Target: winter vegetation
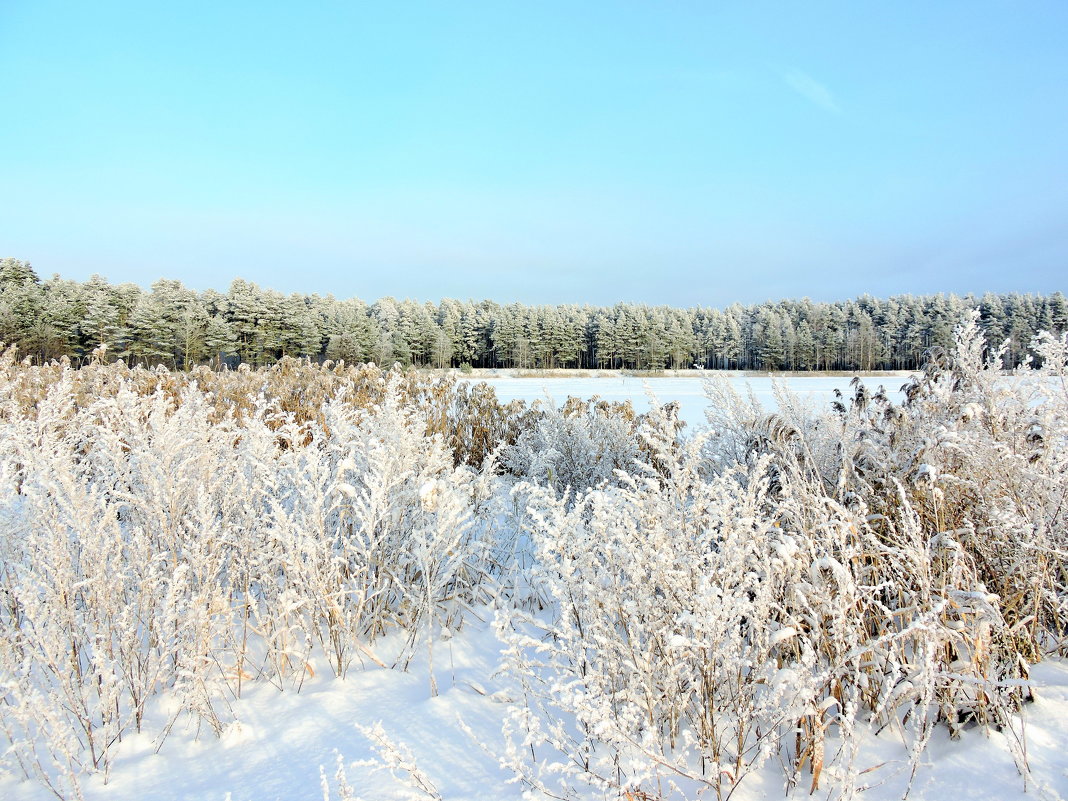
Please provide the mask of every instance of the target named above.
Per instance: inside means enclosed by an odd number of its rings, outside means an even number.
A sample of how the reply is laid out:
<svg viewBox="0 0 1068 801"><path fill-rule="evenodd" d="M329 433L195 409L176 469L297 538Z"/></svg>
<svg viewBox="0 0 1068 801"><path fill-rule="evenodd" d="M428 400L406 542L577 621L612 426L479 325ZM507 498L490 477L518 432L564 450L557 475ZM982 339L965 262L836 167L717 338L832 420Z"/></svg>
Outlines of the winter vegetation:
<svg viewBox="0 0 1068 801"><path fill-rule="evenodd" d="M891 737L907 783L920 771L936 731L964 739L999 730L1021 775L1030 771L1020 714L1034 695L1028 678L1037 662L1064 655L1068 591L1068 336L1042 333L1028 343L1036 361L1006 375L1006 351L987 348L976 311L957 326L951 350L933 352L898 404L859 383L829 409L811 409L781 387L774 415L710 375L708 428L685 432L671 404L638 416L629 404L573 399L562 405L499 403L490 389L441 374L283 359L270 367L179 371L108 363L102 348L79 370L66 359L39 366L8 349L0 366L0 779L73 799L109 779L122 743L146 736L164 753L175 730L193 726L205 740L226 736L247 694L293 697L324 675L347 681L369 669L412 670L428 699L449 688L440 650L493 622L505 692L499 734L474 738L532 798L721 799L743 796L755 777L799 794L851 799L873 782L861 750L879 732ZM374 720L354 720L379 757L374 766L401 776L417 797L443 798L429 770ZM356 767L340 756L321 773L323 797L357 798Z"/></svg>
<svg viewBox="0 0 1068 801"><path fill-rule="evenodd" d="M607 309L584 306L530 306L445 299L436 304L386 298L368 304L358 299L279 294L238 278L226 292L190 290L175 280L157 280L148 292L133 284L112 285L98 275L81 284L55 276L42 282L27 261L0 259L0 340L15 344L41 364L62 356L85 360L101 343L109 346L105 359L181 370L205 363L267 366L286 356L382 365L540 369L554 368L662 370L666 367L752 370L853 371L919 369L930 347L951 348L955 323L966 310L977 307L987 343L995 349L1007 340L1003 366L1016 367L1028 357L1030 341L1041 329L1058 335L1068 329L1068 302L1063 295L902 296L881 300L866 296L844 302L783 301L746 307L736 304L720 309L618 304Z"/></svg>

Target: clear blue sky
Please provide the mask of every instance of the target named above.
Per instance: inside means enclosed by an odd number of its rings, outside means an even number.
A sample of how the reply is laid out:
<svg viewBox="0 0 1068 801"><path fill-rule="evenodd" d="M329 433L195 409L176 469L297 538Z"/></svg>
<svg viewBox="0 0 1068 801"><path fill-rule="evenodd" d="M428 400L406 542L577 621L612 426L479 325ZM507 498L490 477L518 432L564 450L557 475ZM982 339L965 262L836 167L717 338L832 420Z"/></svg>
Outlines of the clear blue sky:
<svg viewBox="0 0 1068 801"><path fill-rule="evenodd" d="M81 280L98 271L114 282L179 278L191 287L225 289L237 275L285 292L331 292L337 297L492 298L502 301L611 303L620 300L719 306L782 297L843 298L861 294L1064 290L1068 264L1068 1L1048 2L532 2L151 2L0 0L0 255L29 259L44 278L54 272Z"/></svg>

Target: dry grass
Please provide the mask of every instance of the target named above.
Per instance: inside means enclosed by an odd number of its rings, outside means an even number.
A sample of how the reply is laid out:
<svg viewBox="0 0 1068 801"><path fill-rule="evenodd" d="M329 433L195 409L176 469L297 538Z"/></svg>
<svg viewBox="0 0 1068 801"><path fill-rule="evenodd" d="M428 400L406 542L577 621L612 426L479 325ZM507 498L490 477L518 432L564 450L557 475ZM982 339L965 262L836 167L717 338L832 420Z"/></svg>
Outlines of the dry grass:
<svg viewBox="0 0 1068 801"><path fill-rule="evenodd" d="M398 385L400 405L416 409L426 418L426 435L441 435L452 450L455 462L480 466L496 447L514 443L532 414L523 400L500 404L491 386L463 381L448 373L407 369L384 370L373 365L322 364L286 357L270 367L215 370L204 365L187 372L126 366L122 361L105 364L98 358L76 370L66 358L40 367L19 359L13 346L0 355L0 373L5 385L5 397L9 401L2 413L32 419L40 403L62 379L73 387L71 413L124 391L146 397L159 393L177 408L186 392L192 390L207 398L213 411L213 423L231 419L238 424L264 404L281 419L327 426L322 412L329 402L340 399L357 410L370 410L382 403L391 379Z"/></svg>

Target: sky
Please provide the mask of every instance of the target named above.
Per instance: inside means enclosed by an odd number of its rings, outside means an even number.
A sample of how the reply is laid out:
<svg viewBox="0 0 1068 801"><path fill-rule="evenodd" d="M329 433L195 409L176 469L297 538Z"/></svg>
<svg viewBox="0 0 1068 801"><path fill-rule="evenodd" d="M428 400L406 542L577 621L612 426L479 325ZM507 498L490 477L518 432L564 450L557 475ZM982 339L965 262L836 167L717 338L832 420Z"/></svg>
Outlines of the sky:
<svg viewBox="0 0 1068 801"><path fill-rule="evenodd" d="M490 298L501 302L610 304L618 301L714 306L796 297L833 301L861 295L1064 291L1068 256L1068 2L935 2L596 2L464 2L320 2L0 0L0 254L30 261L38 273L82 280L94 273L147 286L165 276L197 289L225 289L236 276L276 290L365 298Z"/></svg>

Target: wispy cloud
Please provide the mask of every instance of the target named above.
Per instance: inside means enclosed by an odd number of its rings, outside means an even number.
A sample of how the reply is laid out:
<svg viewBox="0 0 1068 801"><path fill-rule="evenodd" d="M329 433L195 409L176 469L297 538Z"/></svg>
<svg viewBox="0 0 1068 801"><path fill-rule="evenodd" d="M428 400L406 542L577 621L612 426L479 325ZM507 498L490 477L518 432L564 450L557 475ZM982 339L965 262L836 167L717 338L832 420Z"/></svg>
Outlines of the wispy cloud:
<svg viewBox="0 0 1068 801"><path fill-rule="evenodd" d="M814 104L829 112L836 114L841 114L842 110L831 91L821 83L799 69L790 69L783 74L783 78L789 86L799 94Z"/></svg>

